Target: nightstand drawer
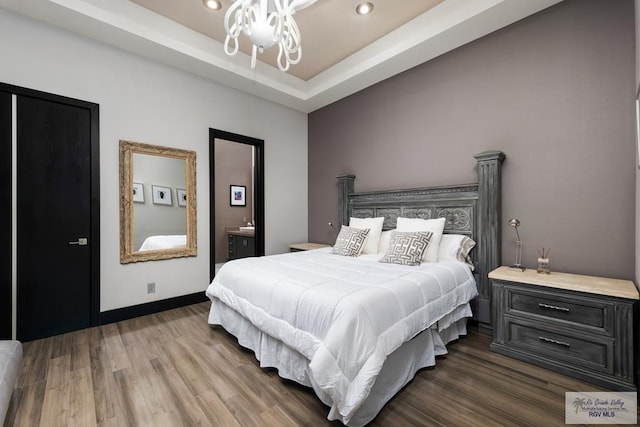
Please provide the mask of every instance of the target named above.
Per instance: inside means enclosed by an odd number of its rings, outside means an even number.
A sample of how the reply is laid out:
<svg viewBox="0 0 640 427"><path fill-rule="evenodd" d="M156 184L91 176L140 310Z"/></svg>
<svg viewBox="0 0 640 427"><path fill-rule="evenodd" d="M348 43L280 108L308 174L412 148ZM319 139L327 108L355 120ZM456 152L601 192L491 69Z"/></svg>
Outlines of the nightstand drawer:
<svg viewBox="0 0 640 427"><path fill-rule="evenodd" d="M614 339L602 336L578 334L574 331L550 327L546 324L520 319L514 319L508 318L506 322L506 335L505 344L514 348L519 348L525 351L533 357L539 357L541 361L549 360L555 363L560 362L576 368L585 368L592 371L597 371L608 374L613 374Z"/></svg>
<svg viewBox="0 0 640 427"><path fill-rule="evenodd" d="M614 304L603 300L573 293L565 293L559 290L542 292L534 289L530 286L523 288L516 286L508 287L506 291L507 301L506 314L514 314L544 320L562 325L570 324L572 327L604 334L609 336L613 336Z"/></svg>

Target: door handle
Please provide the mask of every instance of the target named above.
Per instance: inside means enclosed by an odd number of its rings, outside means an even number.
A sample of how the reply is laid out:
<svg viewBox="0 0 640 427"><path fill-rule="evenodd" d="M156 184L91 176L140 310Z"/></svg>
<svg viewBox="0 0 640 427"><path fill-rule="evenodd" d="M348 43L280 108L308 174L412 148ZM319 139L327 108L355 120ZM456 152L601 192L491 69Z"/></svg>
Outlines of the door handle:
<svg viewBox="0 0 640 427"><path fill-rule="evenodd" d="M88 238L80 238L76 241L72 241L67 244L71 245L77 245L84 246L88 244Z"/></svg>

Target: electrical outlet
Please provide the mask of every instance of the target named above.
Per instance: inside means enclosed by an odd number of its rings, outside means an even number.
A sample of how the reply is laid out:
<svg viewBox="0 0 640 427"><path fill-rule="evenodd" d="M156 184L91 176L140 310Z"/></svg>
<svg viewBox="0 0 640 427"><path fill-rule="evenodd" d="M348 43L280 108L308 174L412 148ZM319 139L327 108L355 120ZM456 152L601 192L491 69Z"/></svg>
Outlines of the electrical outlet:
<svg viewBox="0 0 640 427"><path fill-rule="evenodd" d="M150 294L155 293L156 291L156 286L155 282L152 282L147 284L147 293Z"/></svg>

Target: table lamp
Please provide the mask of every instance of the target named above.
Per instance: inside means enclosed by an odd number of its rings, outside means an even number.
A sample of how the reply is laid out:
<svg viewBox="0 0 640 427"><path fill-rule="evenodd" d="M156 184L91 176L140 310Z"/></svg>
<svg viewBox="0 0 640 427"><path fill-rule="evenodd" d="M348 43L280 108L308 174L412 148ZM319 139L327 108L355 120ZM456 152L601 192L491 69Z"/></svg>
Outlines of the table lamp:
<svg viewBox="0 0 640 427"><path fill-rule="evenodd" d="M516 252L515 263L510 267L525 272L526 268L522 266L521 262L522 252L522 242L519 235L518 228L520 225L520 221L514 218L509 220L508 224L515 228L516 233L517 237L516 244Z"/></svg>

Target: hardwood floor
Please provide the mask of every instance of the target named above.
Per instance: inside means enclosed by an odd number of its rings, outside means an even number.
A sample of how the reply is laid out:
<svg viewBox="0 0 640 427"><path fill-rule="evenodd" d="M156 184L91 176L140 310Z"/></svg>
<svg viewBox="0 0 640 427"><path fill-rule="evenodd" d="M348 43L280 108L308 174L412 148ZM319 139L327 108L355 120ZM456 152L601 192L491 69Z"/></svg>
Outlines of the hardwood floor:
<svg viewBox="0 0 640 427"><path fill-rule="evenodd" d="M279 378L275 370L261 369L252 352L240 347L234 337L219 328L212 328L207 324L208 302L169 311L26 343L24 347L23 365L4 426L225 426L337 426L342 424L326 421L328 408L320 402L312 390ZM449 346L449 355L438 358L436 367L422 370L380 413L370 426L549 426L564 425L564 392L569 391L597 391L601 388L512 359L489 351L490 337L472 331L469 336Z"/></svg>

